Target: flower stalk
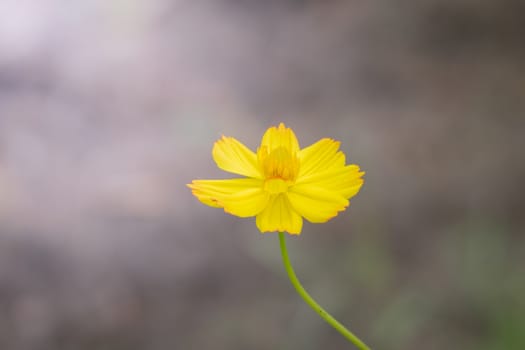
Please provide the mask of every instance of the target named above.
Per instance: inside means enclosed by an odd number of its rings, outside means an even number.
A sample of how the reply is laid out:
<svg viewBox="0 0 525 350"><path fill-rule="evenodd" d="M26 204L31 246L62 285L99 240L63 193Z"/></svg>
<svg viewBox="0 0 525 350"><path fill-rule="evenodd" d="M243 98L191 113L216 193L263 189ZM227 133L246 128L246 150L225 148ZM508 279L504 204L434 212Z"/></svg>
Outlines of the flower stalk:
<svg viewBox="0 0 525 350"><path fill-rule="evenodd" d="M355 335L345 327L332 316L311 297L305 290L296 276L288 256L285 238L285 234L279 231L279 238L283 264L291 282L297 292L310 307L322 318L359 349L364 350L371 350L368 346Z"/></svg>

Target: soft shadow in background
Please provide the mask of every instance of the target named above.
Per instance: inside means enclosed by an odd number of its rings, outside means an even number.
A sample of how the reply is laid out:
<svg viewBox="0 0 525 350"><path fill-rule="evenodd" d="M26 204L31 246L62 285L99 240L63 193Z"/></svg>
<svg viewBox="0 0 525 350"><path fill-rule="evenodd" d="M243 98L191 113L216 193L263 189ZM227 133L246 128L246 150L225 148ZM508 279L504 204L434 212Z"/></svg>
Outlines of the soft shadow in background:
<svg viewBox="0 0 525 350"><path fill-rule="evenodd" d="M349 160L358 164L367 172L365 185L348 210L325 225L306 224L301 237L289 239L291 257L307 289L338 318L377 349L525 349L524 143L525 82L524 7L521 1L426 1L420 2L334 1L68 1L6 0L0 4L0 349L335 349L348 347L343 338L308 309L294 292L281 266L276 235L258 233L253 220L235 218L199 204L184 185L195 178L228 177L214 166L211 156L212 143L222 134L235 136L254 149L266 128L281 121L294 128L304 147L322 137L339 139Z"/></svg>

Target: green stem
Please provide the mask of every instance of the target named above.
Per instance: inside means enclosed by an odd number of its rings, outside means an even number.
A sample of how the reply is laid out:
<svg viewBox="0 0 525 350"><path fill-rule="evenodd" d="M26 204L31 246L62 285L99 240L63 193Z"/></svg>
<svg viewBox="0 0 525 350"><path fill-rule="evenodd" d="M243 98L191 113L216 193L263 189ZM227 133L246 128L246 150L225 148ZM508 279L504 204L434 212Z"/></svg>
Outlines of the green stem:
<svg viewBox="0 0 525 350"><path fill-rule="evenodd" d="M285 233L279 233L279 237L280 245L284 266L292 284L298 293L311 308L315 311L327 322L358 348L362 350L370 350L370 348L355 335L335 319L310 296L303 287L297 278L289 260L285 239Z"/></svg>

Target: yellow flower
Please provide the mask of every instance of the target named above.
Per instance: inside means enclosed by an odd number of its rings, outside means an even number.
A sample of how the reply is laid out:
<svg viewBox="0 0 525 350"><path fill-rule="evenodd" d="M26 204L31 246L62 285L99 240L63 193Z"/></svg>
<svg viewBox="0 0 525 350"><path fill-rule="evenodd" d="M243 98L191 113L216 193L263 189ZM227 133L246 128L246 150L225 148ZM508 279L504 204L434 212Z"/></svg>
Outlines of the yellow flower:
<svg viewBox="0 0 525 350"><path fill-rule="evenodd" d="M313 223L323 223L334 217L349 206L349 199L357 194L363 183L363 173L357 165L345 165L345 156L339 149L340 143L328 138L324 138L306 148L300 149L298 141L293 131L282 123L277 127L270 127L263 136L256 154L234 138L224 136L215 143L212 154L218 167L228 172L245 176L244 178L217 180L194 180L187 186L192 189L192 193L204 204L214 207L223 208L225 212L240 217L256 216L256 224L261 232L279 231L294 234L300 234L304 218Z"/></svg>

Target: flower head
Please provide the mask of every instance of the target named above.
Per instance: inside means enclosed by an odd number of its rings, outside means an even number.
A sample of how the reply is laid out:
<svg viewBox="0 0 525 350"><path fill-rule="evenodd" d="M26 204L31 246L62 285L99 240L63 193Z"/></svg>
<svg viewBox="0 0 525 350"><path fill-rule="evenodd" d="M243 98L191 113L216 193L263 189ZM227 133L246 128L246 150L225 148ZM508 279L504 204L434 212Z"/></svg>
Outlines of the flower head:
<svg viewBox="0 0 525 350"><path fill-rule="evenodd" d="M340 143L328 138L324 138L302 150L293 131L281 122L278 127L270 127L263 136L256 154L234 138L224 136L215 143L212 153L214 160L219 168L228 172L244 176L244 178L217 180L194 180L187 186L192 189L192 193L204 204L214 207L223 208L226 213L241 217L256 216L256 224L261 232L287 232L291 234L300 234L304 218L312 223L323 223L334 217L349 206L349 199L358 193L363 183L363 173L357 165L345 165L345 156L339 149Z"/></svg>

